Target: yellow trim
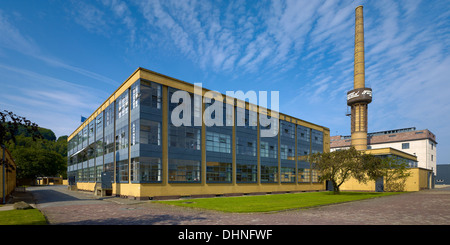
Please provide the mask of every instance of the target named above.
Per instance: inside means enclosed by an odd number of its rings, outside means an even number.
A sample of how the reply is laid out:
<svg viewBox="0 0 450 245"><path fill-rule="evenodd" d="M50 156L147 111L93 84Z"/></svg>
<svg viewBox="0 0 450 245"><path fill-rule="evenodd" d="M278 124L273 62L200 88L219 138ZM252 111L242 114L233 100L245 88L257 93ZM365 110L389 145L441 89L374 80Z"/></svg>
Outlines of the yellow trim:
<svg viewBox="0 0 450 245"><path fill-rule="evenodd" d="M168 182L168 171L169 173L168 161L169 157L168 156L168 100L163 100L162 103L162 139L162 171L163 174L162 179L162 184L167 186ZM166 86L162 86L162 94L163 98L167 98L165 97L168 96L168 87Z"/></svg>
<svg viewBox="0 0 450 245"><path fill-rule="evenodd" d="M371 149L369 150L365 150L362 152L366 154L381 155L385 155L390 154L398 156L411 160L417 161L417 156L392 148L388 147L390 148Z"/></svg>

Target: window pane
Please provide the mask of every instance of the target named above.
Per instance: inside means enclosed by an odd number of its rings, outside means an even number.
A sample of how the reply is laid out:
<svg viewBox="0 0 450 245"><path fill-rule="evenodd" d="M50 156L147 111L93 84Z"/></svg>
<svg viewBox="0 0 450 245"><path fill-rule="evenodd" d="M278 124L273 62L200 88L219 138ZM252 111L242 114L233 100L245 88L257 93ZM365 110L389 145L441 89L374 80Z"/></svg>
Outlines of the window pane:
<svg viewBox="0 0 450 245"><path fill-rule="evenodd" d="M210 182L231 182L232 172L232 165L231 163L217 162L207 162L207 181Z"/></svg>
<svg viewBox="0 0 450 245"><path fill-rule="evenodd" d="M189 160L175 159L169 159L169 182L192 182L192 183L201 181L201 166L200 161Z"/></svg>

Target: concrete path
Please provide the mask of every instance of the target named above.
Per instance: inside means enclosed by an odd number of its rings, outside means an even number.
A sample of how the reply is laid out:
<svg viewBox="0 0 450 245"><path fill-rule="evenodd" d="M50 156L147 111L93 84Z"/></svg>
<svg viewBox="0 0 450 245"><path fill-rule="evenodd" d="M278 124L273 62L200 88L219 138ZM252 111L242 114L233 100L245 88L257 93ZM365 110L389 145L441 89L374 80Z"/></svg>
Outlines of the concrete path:
<svg viewBox="0 0 450 245"><path fill-rule="evenodd" d="M45 186L41 187L30 187L26 189L33 195L39 208L46 216L50 224L81 225L428 225L433 224L450 225L450 187L403 194L313 208L272 213L240 214L234 214L171 206L144 201L138 201L112 197L98 199L91 193L67 190L67 186Z"/></svg>

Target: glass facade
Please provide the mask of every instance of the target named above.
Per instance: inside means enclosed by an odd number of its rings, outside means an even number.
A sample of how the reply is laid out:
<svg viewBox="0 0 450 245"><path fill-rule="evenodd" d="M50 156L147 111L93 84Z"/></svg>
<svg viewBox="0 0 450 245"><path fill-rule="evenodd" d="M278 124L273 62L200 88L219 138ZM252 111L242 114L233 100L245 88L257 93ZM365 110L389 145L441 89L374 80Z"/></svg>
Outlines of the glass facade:
<svg viewBox="0 0 450 245"><path fill-rule="evenodd" d="M191 113L190 125L175 126L172 122L171 116L173 111L182 101L171 103L173 94L179 90L169 87L168 90L168 98L163 98L168 100L169 109L168 126L168 183L175 183L179 182L190 183L201 183L201 163L202 159L201 146L201 136L202 130L201 126L194 126L195 113ZM199 110L195 103L191 103L190 111ZM179 116L179 118L183 118L186 114L182 111ZM194 95L190 92L189 95L192 101L194 101Z"/></svg>
<svg viewBox="0 0 450 245"><path fill-rule="evenodd" d="M295 124L280 119L280 156L281 160L280 177L281 182L291 183L295 183L296 170L295 157Z"/></svg>
<svg viewBox="0 0 450 245"><path fill-rule="evenodd" d="M211 119L216 119L221 112L222 116L222 126L213 125L206 128L206 183L232 183L232 164L233 160L232 153L232 126L225 126L231 124L226 122L234 119L234 111L226 111L227 104L220 101L213 100L209 103L205 103L205 110L214 104L218 111L213 111L211 114Z"/></svg>
<svg viewBox="0 0 450 245"><path fill-rule="evenodd" d="M297 178L299 183L305 183L310 182L310 165L307 159L311 151L311 140L310 133L311 129L297 124L297 157L298 155L297 162Z"/></svg>
<svg viewBox="0 0 450 245"><path fill-rule="evenodd" d="M165 180L169 183L234 183L280 183L305 183L318 182L317 172L312 171L307 158L310 154L323 151L324 133L318 130L300 125L287 120L279 120L279 135L274 137L257 137L264 127L257 127L257 113L247 109L231 105L231 111L225 103L215 104L216 111L210 115L214 120L218 113L223 113L223 126L195 126L196 116L203 116L200 112L220 101L213 100L208 103L191 103L190 125L175 126L172 122L171 115L174 110L183 100L172 103L172 96L178 89L142 79L138 80L125 90L100 112L72 136L68 143L68 176L74 178L78 182L101 182L102 172L110 172L116 183L161 183ZM163 147L167 147L167 155L163 157ZM182 118L189 113L182 112L178 116ZM166 109L167 118L163 118L163 109ZM189 93L192 102L195 96ZM234 126L227 126L234 120Z"/></svg>
<svg viewBox="0 0 450 245"><path fill-rule="evenodd" d="M278 137L260 137L260 170L261 168L260 179L261 183L274 183L278 182L279 178L278 163L279 157L278 146L279 142L278 141ZM260 133L262 129L269 129L270 126L265 127L260 125Z"/></svg>
<svg viewBox="0 0 450 245"><path fill-rule="evenodd" d="M236 183L257 183L257 168L258 164L257 153L257 113L244 108L236 107L236 125Z"/></svg>

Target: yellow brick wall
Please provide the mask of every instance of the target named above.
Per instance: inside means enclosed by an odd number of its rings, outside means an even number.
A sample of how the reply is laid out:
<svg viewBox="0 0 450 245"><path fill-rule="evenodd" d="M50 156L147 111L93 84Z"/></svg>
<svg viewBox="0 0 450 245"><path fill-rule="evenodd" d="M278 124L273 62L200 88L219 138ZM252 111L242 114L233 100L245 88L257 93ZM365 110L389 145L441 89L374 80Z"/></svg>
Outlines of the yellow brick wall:
<svg viewBox="0 0 450 245"><path fill-rule="evenodd" d="M5 168L5 176L3 176L3 165L0 165L0 199L2 204L3 202L3 178L5 178L5 197L7 198L14 190L16 186L16 166L12 157L8 150L6 148L5 153L5 161L6 161L14 166L14 169L8 169L11 170L7 172ZM4 149L0 148L0 160L3 159L3 150Z"/></svg>

